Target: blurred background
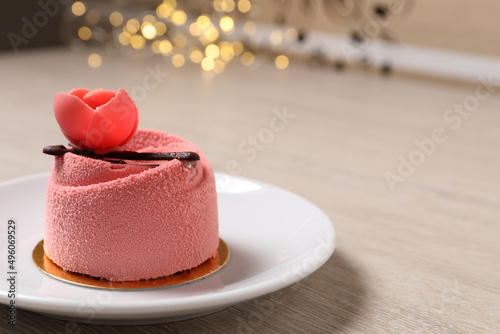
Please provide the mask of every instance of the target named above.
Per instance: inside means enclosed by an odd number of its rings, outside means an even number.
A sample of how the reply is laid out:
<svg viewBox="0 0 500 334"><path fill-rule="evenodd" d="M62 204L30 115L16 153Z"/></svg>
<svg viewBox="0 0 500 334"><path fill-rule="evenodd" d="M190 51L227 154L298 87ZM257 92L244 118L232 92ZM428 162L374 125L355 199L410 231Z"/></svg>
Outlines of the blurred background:
<svg viewBox="0 0 500 334"><path fill-rule="evenodd" d="M198 143L210 154L223 154L227 159L213 161L216 169L227 171L228 159L253 163L242 174L257 172L254 166L290 149L288 142L299 140L309 131L318 137L309 137L310 142L346 142L346 138L332 133L322 138L320 129L332 129L351 119L349 131L361 128L357 121L377 117L383 125L392 109L397 121L405 111L409 118L423 119L424 115L443 117L445 110L469 94L472 86L486 81L489 86L500 87L500 44L496 43L500 30L496 16L500 9L500 2L492 0L458 0L454 1L408 0L150 0L76 1L60 0L10 1L0 2L0 71L4 108L5 122L22 134L19 144L30 150L30 159L39 162L28 166L32 173L48 170L50 162L39 154L33 128L38 128L49 143L65 142L52 115L53 96L59 91L68 91L75 87L125 89L140 108L140 127L156 128L184 136ZM299 116L285 131L271 138L272 145L252 147L259 155L259 159L247 162L244 143L274 116L272 111L287 109ZM5 178L26 174L15 166L23 158L8 154L6 159L12 162L4 168ZM394 164L396 153L412 148L411 137L383 162L383 169ZM4 131L0 148L8 151L12 145L11 135ZM379 128L381 135L408 131L398 125L385 130L384 125ZM220 135L214 136L214 131L205 125L215 123ZM364 148L357 148L360 157L366 158ZM423 136L420 128L412 136ZM312 167L304 161L305 171ZM27 100L23 90L31 92ZM375 114L366 114L372 110L380 110Z"/></svg>
<svg viewBox="0 0 500 334"><path fill-rule="evenodd" d="M197 64L206 72L222 73L231 62L237 61L246 66L257 66L264 61L274 62L277 68L284 69L293 61L304 61L314 65L337 70L358 66L388 74L395 68L404 71L417 71L425 74L450 76L467 80L471 80L471 72L463 67L477 67L479 62L471 61L470 57L479 56L475 60L500 56L500 44L496 43L499 32L496 15L500 10L500 2L492 0L458 0L454 1L406 0L191 0L184 1L162 0L67 1L63 0L17 1L8 0L0 3L0 50L17 53L29 48L65 45L76 53L88 55L88 66L95 68L101 66L103 54L118 54L134 59L158 56L168 57L175 68L190 63ZM443 58L442 50L456 63L449 64L450 58ZM102 47L99 51L93 52L95 47Z"/></svg>

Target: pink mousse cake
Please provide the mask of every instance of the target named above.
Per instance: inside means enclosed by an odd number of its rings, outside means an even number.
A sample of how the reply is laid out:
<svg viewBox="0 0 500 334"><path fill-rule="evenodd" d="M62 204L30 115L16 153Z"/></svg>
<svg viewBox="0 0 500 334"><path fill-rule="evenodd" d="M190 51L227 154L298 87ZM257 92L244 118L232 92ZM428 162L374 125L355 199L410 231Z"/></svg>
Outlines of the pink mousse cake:
<svg viewBox="0 0 500 334"><path fill-rule="evenodd" d="M115 281L129 281L162 277L195 267L216 255L219 242L217 204L214 175L206 157L194 145L179 137L152 130L139 129L123 147L125 151L148 152L176 152L191 151L199 154L200 159L194 168L187 168L182 161L176 159L169 161L135 161L130 163L120 164L70 153L55 158L48 184L44 238L44 252L56 264L66 270Z"/></svg>

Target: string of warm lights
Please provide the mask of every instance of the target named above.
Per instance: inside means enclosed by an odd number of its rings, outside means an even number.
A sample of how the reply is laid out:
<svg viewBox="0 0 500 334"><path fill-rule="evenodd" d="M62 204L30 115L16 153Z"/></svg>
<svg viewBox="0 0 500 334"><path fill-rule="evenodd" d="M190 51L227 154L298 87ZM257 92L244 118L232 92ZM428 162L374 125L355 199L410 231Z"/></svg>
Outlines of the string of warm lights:
<svg viewBox="0 0 500 334"><path fill-rule="evenodd" d="M81 41L87 43L98 42L104 39L103 35L114 40L119 48L129 49L138 52L149 53L169 57L173 66L182 67L188 62L198 64L205 71L219 73L224 71L228 63L238 59L245 66L253 66L257 54L245 46L244 38L253 35L257 29L257 24L247 18L247 13L252 9L252 3L248 0L215 0L207 12L197 15L182 1L183 8L174 0L165 0L152 10L138 16L136 11L117 10L110 12L93 8L96 4L92 2L77 1L72 4L71 11L73 16L81 19L75 36ZM269 38L270 43L275 46L281 43L284 37L289 41L297 38L298 34L296 29L290 27L284 35L279 31L273 31ZM277 69L287 69L290 60L283 53L275 56L274 62ZM96 68L102 65L102 57L96 53L92 53L88 58L89 67Z"/></svg>
<svg viewBox="0 0 500 334"><path fill-rule="evenodd" d="M155 0L127 1L129 5L111 9L107 2L92 0L79 0L71 4L72 30L73 43L94 44L110 46L129 57L150 56L158 55L166 58L176 67L181 67L189 63L197 64L206 72L222 73L229 63L238 60L245 66L255 66L261 63L258 59L272 59L276 68L282 70L289 66L291 57L304 59L312 64L342 70L349 64L360 64L365 70L373 64L373 56L368 47L375 38L388 46L397 43L387 23L395 16L408 17L414 6L414 0L400 0L397 7L382 3L369 3L362 0L251 0L185 0L181 1L171 0ZM348 25L351 29L345 40L340 42L341 49L350 48L356 55L335 52L339 44L331 46L336 37L331 35L314 38L318 33L306 29L306 17L315 18L319 12L333 23ZM103 61L100 54L94 53L88 57L88 65L94 68L100 67ZM392 67L390 59L384 59L380 67L381 73L388 74Z"/></svg>

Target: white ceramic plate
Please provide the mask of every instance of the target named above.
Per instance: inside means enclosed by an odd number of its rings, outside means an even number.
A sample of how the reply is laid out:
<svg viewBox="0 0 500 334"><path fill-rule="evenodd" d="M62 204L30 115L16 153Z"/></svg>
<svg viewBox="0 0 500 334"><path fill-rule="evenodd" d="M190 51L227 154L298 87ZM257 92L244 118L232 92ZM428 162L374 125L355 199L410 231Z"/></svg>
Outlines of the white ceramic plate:
<svg viewBox="0 0 500 334"><path fill-rule="evenodd" d="M17 253L16 260L17 282L15 302L18 307L54 317L86 323L142 324L166 322L191 318L211 313L241 302L273 292L300 280L312 273L327 261L333 252L335 244L335 232L332 223L324 213L310 202L290 192L262 182L216 173L219 200L220 234L230 248L231 256L228 264L219 272L203 280L176 287L153 290L127 291L114 291L80 287L54 279L41 272L32 262L31 255L33 249L43 236L45 191L48 174L40 174L14 180L0 184L0 212L1 216L0 233L0 269L3 277L7 272L7 223L10 218L15 219L17 230ZM4 278L0 282L0 303L8 305L8 282Z"/></svg>

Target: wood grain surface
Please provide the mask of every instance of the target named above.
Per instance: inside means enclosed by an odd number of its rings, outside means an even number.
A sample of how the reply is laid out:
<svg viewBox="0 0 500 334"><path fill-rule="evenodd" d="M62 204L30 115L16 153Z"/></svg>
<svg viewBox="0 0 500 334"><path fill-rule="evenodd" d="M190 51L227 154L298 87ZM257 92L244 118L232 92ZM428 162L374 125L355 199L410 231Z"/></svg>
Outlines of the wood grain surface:
<svg viewBox="0 0 500 334"><path fill-rule="evenodd" d="M44 145L65 143L53 116L52 106L55 93L77 87L117 89L121 87L130 92L142 83L150 68L169 73L137 103L140 111L140 127L159 129L182 136L198 145L206 153L215 171L226 171L228 161L235 160L242 164L241 176L253 178L285 188L313 202L330 217L338 233L337 247L331 259L314 274L285 289L201 318L160 325L121 327L82 324L70 329L67 322L20 310L16 328L7 326L5 306L1 308L0 333L68 333L147 333L500 333L500 149L500 87L483 87L479 82L456 84L400 75L383 77L358 71L337 72L294 63L285 71L277 70L264 59L258 67L246 68L232 63L222 75L212 76L195 67L174 68L160 58L132 61L120 56L104 56L102 68L93 71L86 64L87 54L76 54L64 48L0 55L0 153L0 181L49 170L52 159L40 153ZM250 162L236 147L269 125L273 109L285 110L294 117ZM452 111L463 106L463 116ZM393 190L387 180L387 174L393 180Z"/></svg>

